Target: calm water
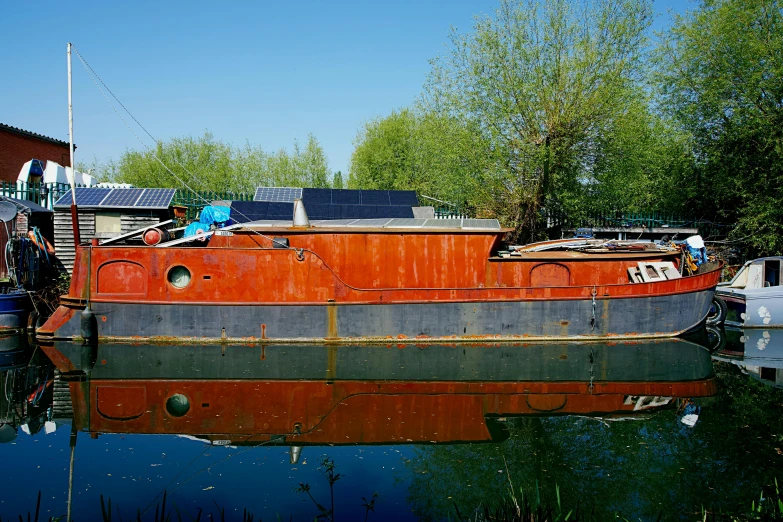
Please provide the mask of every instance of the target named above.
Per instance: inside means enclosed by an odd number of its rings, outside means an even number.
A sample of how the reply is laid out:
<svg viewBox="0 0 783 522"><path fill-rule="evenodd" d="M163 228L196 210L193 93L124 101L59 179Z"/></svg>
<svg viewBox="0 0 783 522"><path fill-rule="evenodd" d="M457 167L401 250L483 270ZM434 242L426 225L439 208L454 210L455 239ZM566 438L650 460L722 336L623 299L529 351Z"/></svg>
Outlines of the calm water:
<svg viewBox="0 0 783 522"><path fill-rule="evenodd" d="M167 504L183 513L226 511L227 519L241 518L243 507L262 520L311 520L320 513L316 502L330 509L332 498L322 459L329 458L340 475L333 488L335 520L364 520L367 501L379 494L368 520L455 519L455 504L463 514L508 496L509 488L534 494L537 483L544 500L554 501L557 485L564 506L590 508L607 517L617 513L629 519L693 519L703 505L728 510L745 509L776 476L783 480L783 391L775 385L783 380L783 331L705 332L690 339L632 343L417 346L162 346L110 344L91 348L65 343L42 351L5 339L1 355L0 452L5 469L0 490L0 518L11 518L34 510L39 490L43 514L56 517L66 514L71 448L74 443L73 516L77 521L100 518L100 494L128 521L141 509L148 521L167 490ZM688 428L682 417L698 411L696 425Z"/></svg>

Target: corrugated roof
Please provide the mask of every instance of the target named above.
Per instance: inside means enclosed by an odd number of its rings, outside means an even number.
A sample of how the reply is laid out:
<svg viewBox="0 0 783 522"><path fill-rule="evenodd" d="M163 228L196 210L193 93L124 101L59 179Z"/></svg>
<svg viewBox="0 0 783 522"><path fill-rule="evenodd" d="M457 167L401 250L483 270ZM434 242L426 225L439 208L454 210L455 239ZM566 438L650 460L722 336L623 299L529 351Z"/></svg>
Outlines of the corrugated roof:
<svg viewBox="0 0 783 522"><path fill-rule="evenodd" d="M65 147L69 147L69 143L64 141L53 138L33 132L1 123L0 124L0 131L5 131L24 136L44 141ZM74 144L74 148L76 147Z"/></svg>
<svg viewBox="0 0 783 522"><path fill-rule="evenodd" d="M5 196L0 196L0 201L5 200L9 201L15 204L20 211L24 212L26 209L32 212L38 213L39 212L48 213L52 213L53 211L35 203L31 201L23 200L18 199Z"/></svg>

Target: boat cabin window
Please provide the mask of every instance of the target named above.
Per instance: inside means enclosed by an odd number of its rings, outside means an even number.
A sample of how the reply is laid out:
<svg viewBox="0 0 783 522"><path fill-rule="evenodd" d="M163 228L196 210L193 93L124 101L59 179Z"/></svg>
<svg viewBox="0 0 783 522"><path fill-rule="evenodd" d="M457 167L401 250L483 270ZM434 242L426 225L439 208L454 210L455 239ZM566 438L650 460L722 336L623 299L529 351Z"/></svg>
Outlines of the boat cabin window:
<svg viewBox="0 0 783 522"><path fill-rule="evenodd" d="M780 286L780 260L767 260L764 264L764 287L769 287Z"/></svg>
<svg viewBox="0 0 783 522"><path fill-rule="evenodd" d="M732 280L729 286L732 288L738 288L745 289L748 282L748 278L750 270L748 266L746 266L741 268L739 272L735 276Z"/></svg>
<svg viewBox="0 0 783 522"><path fill-rule="evenodd" d="M740 271L734 278L729 286L732 288L747 289L758 289L762 288L764 284L763 275L763 270L764 266L762 262L757 261L743 267Z"/></svg>

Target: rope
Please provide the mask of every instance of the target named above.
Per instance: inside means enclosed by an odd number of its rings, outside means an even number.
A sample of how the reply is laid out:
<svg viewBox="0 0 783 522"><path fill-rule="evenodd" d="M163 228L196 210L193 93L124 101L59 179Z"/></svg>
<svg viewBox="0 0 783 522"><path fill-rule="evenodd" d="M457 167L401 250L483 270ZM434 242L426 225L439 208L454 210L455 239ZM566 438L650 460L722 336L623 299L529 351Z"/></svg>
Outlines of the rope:
<svg viewBox="0 0 783 522"><path fill-rule="evenodd" d="M591 332L593 331L596 323L596 302L595 298L597 293L595 285L591 293L592 299L592 315L590 323Z"/></svg>
<svg viewBox="0 0 783 522"><path fill-rule="evenodd" d="M139 142L146 152L152 152L152 150L137 134L109 99L101 86L105 88L130 117L156 144L158 141L132 114L109 88L96 72L91 67L76 48L71 46L82 63L91 79L115 113ZM181 184L189 190L199 199L208 205L211 203L203 197L178 176L153 152L152 156L159 164ZM174 157L174 162L178 165L197 182L200 186L206 190L203 184L200 183L197 177ZM254 230L250 230L254 233L268 240L285 248L289 248L282 242L269 237ZM231 210L249 221L253 221L240 211L233 209Z"/></svg>

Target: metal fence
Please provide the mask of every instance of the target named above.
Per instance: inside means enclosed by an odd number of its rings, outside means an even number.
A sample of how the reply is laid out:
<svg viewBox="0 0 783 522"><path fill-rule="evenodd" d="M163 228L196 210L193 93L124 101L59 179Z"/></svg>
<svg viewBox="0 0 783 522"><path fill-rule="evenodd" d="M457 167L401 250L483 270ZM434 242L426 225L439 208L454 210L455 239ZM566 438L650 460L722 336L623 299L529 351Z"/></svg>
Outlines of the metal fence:
<svg viewBox="0 0 783 522"><path fill-rule="evenodd" d="M713 239L726 237L732 227L726 224L669 212L653 211L628 211L620 209L589 209L571 214L543 210L542 214L547 228L575 229L580 228L643 228L647 229L658 228L697 228L702 236Z"/></svg>
<svg viewBox="0 0 783 522"><path fill-rule="evenodd" d="M608 208L594 208L568 214L562 212L545 209L541 213L547 228L586 228L597 227L620 228L696 227L705 238L725 238L732 227L724 224L668 212L652 211L639 212ZM67 183L34 183L1 181L0 186L0 195L33 202L49 209L53 209L54 203L71 188ZM202 191L195 193L185 189L177 189L172 204L186 207L187 220L195 220L201 208L215 201L252 201L255 194L226 191ZM437 205L434 210L437 218L469 217L470 212L455 205Z"/></svg>
<svg viewBox="0 0 783 522"><path fill-rule="evenodd" d="M52 209L55 202L71 188L67 183L36 183L0 181L0 195L16 199L30 201L49 209Z"/></svg>
<svg viewBox="0 0 783 522"><path fill-rule="evenodd" d="M618 209L589 209L584 211L567 214L563 212L555 212L544 210L543 214L548 228L561 227L569 228L588 227L626 228L633 227L638 228L683 227L693 226L695 220L679 214L654 211L637 212Z"/></svg>

